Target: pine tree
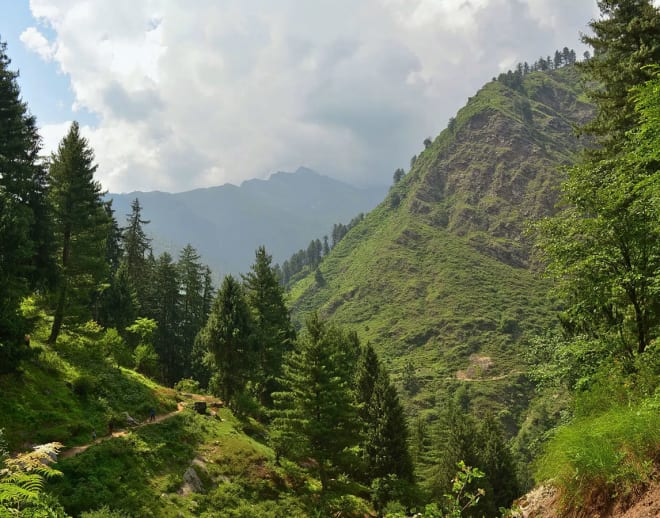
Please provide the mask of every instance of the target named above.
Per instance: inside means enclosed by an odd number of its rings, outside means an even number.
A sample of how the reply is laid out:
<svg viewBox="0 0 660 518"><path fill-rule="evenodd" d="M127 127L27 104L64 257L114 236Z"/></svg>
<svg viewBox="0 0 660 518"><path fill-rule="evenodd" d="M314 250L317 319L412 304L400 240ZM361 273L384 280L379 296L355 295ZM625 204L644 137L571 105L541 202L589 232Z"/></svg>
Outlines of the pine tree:
<svg viewBox="0 0 660 518"><path fill-rule="evenodd" d="M142 218L142 209L138 197L131 203L131 213L127 215L127 224L123 232L124 260L127 266L127 272L133 286L136 291L139 303L144 305L148 297L147 292L148 290L149 272L147 259L151 250L151 239L148 238L143 227L151 222Z"/></svg>
<svg viewBox="0 0 660 518"><path fill-rule="evenodd" d="M180 306L180 322L182 369L182 375L186 377L190 375L192 360L192 351L195 337L206 321L204 293L205 286L204 269L200 261L200 256L189 243L181 252L177 266L179 272L181 301Z"/></svg>
<svg viewBox="0 0 660 518"><path fill-rule="evenodd" d="M282 365L284 354L291 349L295 334L285 302L283 290L271 264L273 258L266 252L265 247L261 246L257 249L254 262L249 273L243 276L244 284L248 303L252 311L256 336L258 364L258 390L261 403L267 406L272 406L271 394L281 388L278 381L282 373Z"/></svg>
<svg viewBox="0 0 660 518"><path fill-rule="evenodd" d="M351 387L352 383L350 373L345 370L347 335L337 328L320 320L314 313L307 319L304 332L298 340L295 348L287 357L284 367L283 390L274 394L275 406L271 437L278 454L284 454L293 459L311 458L315 460L323 490L327 490L331 473L342 464L345 449L358 443L359 433L354 424L357 418Z"/></svg>
<svg viewBox="0 0 660 518"><path fill-rule="evenodd" d="M365 449L369 472L371 480L396 475L398 479L413 482L413 468L407 442L409 434L405 416L395 388L392 384L385 369L381 365L371 398L367 405L367 420Z"/></svg>
<svg viewBox="0 0 660 518"><path fill-rule="evenodd" d="M153 290L154 301L148 317L152 318L157 324L154 341L155 350L160 360L161 372L161 379L171 385L183 377L184 373L184 366L181 348L180 311L181 299L179 273L177 266L170 255L165 252L158 257L155 265L152 290Z"/></svg>
<svg viewBox="0 0 660 518"><path fill-rule="evenodd" d="M221 287L214 301L207 323L200 333L199 339L202 346L213 354L215 362L216 374L219 381L219 395L230 404L235 402L237 395L244 391L255 363L253 332L253 324L249 308L246 302L241 285L233 276L227 275L224 279Z"/></svg>
<svg viewBox="0 0 660 518"><path fill-rule="evenodd" d="M625 133L637 125L639 118L635 111L633 94L630 88L642 84L650 79L652 74L647 65L660 64L660 10L654 6L651 0L600 0L598 4L601 11L601 18L590 23L593 35L583 35L583 42L593 47L593 57L579 65L589 84L594 84L588 93L599 109L595 118L584 130L600 138L606 152L621 150L621 143L625 141Z"/></svg>
<svg viewBox="0 0 660 518"><path fill-rule="evenodd" d="M110 282L105 288L101 294L98 303L98 311L97 318L99 323L106 328L114 328L121 333L134 321L137 316L137 306L138 308L137 296L128 276L127 270L125 264L121 264L113 276Z"/></svg>
<svg viewBox="0 0 660 518"><path fill-rule="evenodd" d="M477 428L473 418L459 409L454 403L450 403L440 418L433 447L434 465L428 478L432 492L437 498L441 498L443 494L450 493L452 480L455 475L457 463L462 460L467 466L478 467L479 463L477 452Z"/></svg>
<svg viewBox="0 0 660 518"><path fill-rule="evenodd" d="M58 264L60 271L56 289L56 303L53 324L48 341L53 344L58 337L65 315L74 315L81 319L89 318L91 300L101 281L107 278L106 245L111 223L105 208L100 184L93 179L97 167L94 163L94 155L86 139L81 136L77 122L73 122L68 133L61 142L56 153L51 156L50 170L51 188L50 195L54 210L55 234L59 252Z"/></svg>
<svg viewBox="0 0 660 518"><path fill-rule="evenodd" d="M360 351L360 355L357 362L355 378L355 384L356 400L358 404L358 414L365 424L369 418L370 404L374 390L380 371L380 362L376 353L371 344L367 343Z"/></svg>
<svg viewBox="0 0 660 518"><path fill-rule="evenodd" d="M47 185L45 168L39 163L40 139L37 130L35 118L29 114L27 106L21 99L17 79L19 74L9 69L11 62L6 53L6 44L0 40L0 371L10 371L17 367L20 359L27 352L23 337L27 330L17 311L20 299L36 287L50 287L54 278L55 270L50 207L47 198Z"/></svg>
<svg viewBox="0 0 660 518"><path fill-rule="evenodd" d="M493 415L488 414L479 428L477 448L479 460L479 468L486 474L486 481L492 490L486 494L486 499L492 502L492 509L509 508L514 499L519 495L519 487L512 454L507 444L502 426Z"/></svg>

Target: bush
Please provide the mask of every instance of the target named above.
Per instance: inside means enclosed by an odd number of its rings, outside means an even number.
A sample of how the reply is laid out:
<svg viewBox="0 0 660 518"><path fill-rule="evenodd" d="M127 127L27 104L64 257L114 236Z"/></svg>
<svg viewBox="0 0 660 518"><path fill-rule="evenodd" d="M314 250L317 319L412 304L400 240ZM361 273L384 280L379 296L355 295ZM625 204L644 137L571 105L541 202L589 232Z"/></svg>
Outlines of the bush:
<svg viewBox="0 0 660 518"><path fill-rule="evenodd" d="M73 380L72 385L72 389L75 394L82 397L85 397L92 394L96 391L97 387L97 383L96 379L91 376L87 375L81 375Z"/></svg>
<svg viewBox="0 0 660 518"><path fill-rule="evenodd" d="M155 376L158 362L158 356L152 344L139 344L134 351L134 360L135 370L147 376Z"/></svg>
<svg viewBox="0 0 660 518"><path fill-rule="evenodd" d="M198 381L189 378L185 378L178 381L174 386L175 390L180 392L195 393L200 393L200 385Z"/></svg>
<svg viewBox="0 0 660 518"><path fill-rule="evenodd" d="M99 344L105 356L110 357L120 366L127 367L131 367L131 353L129 348L117 330L113 328L109 328L108 327L99 341Z"/></svg>

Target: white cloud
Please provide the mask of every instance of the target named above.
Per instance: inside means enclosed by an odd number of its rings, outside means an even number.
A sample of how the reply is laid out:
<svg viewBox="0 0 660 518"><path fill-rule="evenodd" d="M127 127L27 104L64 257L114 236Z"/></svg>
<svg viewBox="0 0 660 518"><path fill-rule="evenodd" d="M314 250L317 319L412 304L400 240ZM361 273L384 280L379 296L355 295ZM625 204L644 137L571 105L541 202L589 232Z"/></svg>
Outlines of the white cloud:
<svg viewBox="0 0 660 518"><path fill-rule="evenodd" d="M564 46L577 47L578 33L595 14L595 1L549 0L343 0L314 2L245 0L179 2L174 0L116 0L112 2L80 2L76 0L30 0L31 12L57 34L52 45L35 30L26 37L28 47L43 57L54 59L70 78L76 109L85 109L99 116L98 127L83 128L96 152L102 184L111 190L152 189L181 190L261 176L278 169L290 170L304 164L328 174L357 182L389 182L393 170L406 164L426 136L437 134L469 95L499 71L520 60L531 61ZM43 128L54 135L56 127Z"/></svg>
<svg viewBox="0 0 660 518"><path fill-rule="evenodd" d="M30 50L37 53L40 57L46 61L52 60L54 56L56 48L55 45L51 44L43 34L39 30L34 27L29 27L21 33L20 38L21 42Z"/></svg>

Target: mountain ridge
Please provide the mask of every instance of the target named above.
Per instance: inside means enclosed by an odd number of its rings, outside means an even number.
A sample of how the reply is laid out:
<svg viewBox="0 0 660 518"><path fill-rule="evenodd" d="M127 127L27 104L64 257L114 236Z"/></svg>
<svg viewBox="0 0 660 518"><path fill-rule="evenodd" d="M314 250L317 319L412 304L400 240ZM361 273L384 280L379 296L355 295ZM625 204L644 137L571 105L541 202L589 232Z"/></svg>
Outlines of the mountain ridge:
<svg viewBox="0 0 660 518"><path fill-rule="evenodd" d="M302 167L292 173L282 172L274 173L268 180L254 179L245 181L239 186L229 184L177 193L165 193L158 191L143 192L137 191L123 194L109 193L106 198L113 200L113 207L121 226L125 214L129 214L131 202L137 197L142 207L142 218L152 222L144 228L152 238L156 253L167 251L174 255L188 243L192 244L216 274L244 272L252 262L256 248L264 244L275 261L283 261L294 251L306 245L309 240L330 232L333 224L348 220L360 212L369 210L382 200L387 187L359 188Z"/></svg>
<svg viewBox="0 0 660 518"><path fill-rule="evenodd" d="M292 287L290 295L296 320L301 321L307 312L319 307L321 314L357 331L363 341L371 341L388 364L412 412L434 412L458 389L468 392L475 412L510 410L504 424L514 434L531 394L525 375L524 343L554 325L556 319L548 283L531 270L530 245L525 229L529 221L551 213L558 198L561 167L572 162L581 146L570 130L590 117L591 107L584 102L574 67L551 71L527 74L519 91L496 81L486 84L414 161L410 172L390 190L384 202L365 217L364 221L352 229L322 262L318 270ZM478 372L469 378L491 380L490 385L462 382L459 372ZM420 390L405 390L411 377Z"/></svg>

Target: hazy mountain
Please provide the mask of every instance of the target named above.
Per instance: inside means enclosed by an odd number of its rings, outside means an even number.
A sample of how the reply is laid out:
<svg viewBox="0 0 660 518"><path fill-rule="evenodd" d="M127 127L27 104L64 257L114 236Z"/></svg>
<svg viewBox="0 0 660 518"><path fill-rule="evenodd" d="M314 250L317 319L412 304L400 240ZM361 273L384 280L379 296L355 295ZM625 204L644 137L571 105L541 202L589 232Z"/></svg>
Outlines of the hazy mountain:
<svg viewBox="0 0 660 518"><path fill-rule="evenodd" d="M547 284L529 268L530 248L525 231L531 221L552 212L557 199L561 165L572 163L581 144L571 130L591 116L592 108L583 101L577 73L572 66L552 71L531 73L515 88L497 80L487 84L462 108L444 131L420 153L409 173L392 189L384 201L347 235L322 262L319 270L292 287L291 296L298 321L313 309L357 331L364 341L370 340L390 364L390 369L401 384L418 384L420 391L403 392L419 410L440 407L442 398L461 390L481 412L487 407L508 410L512 429L525 406L528 391L524 375L524 349L528 339L552 325L555 313L547 296Z"/></svg>
<svg viewBox="0 0 660 518"><path fill-rule="evenodd" d="M370 210L383 199L387 187L358 188L302 167L293 173L277 172L267 180L248 180L238 186L227 184L217 187L200 189L174 194L156 191L121 194L110 193L118 222L123 225L133 200L138 198L143 208L143 218L151 221L146 230L152 238L156 252L167 251L175 255L189 242L201 253L203 259L217 274L246 272L254 258L254 250L264 244L276 263L281 262L298 249L307 246L310 240L330 233L333 223L346 222L359 213Z"/></svg>

